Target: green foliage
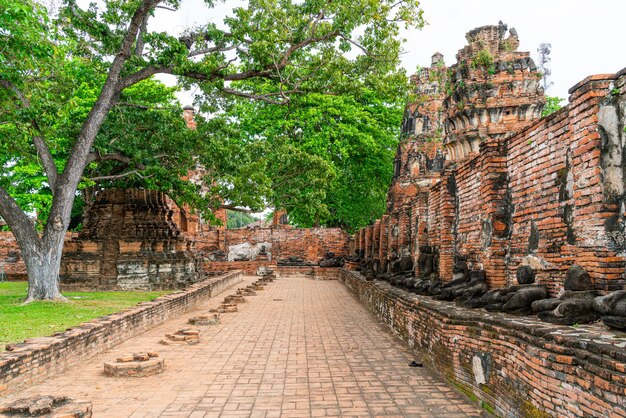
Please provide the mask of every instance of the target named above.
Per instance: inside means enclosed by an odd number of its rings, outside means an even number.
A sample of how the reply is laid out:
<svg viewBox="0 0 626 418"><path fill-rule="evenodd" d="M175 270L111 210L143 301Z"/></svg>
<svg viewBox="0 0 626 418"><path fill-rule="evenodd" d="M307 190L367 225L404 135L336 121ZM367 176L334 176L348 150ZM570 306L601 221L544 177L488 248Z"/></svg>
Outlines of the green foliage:
<svg viewBox="0 0 626 418"><path fill-rule="evenodd" d="M258 220L249 214L241 212L234 211L228 210L227 213L228 218L227 221L227 229L233 229L240 228L245 226Z"/></svg>
<svg viewBox="0 0 626 418"><path fill-rule="evenodd" d="M111 314L145 301L149 301L169 292L70 292L66 293L69 303L49 302L38 302L25 305L21 305L26 294L27 282L5 282L0 284L0 316L2 323L0 330L0 352L7 343L15 343L28 338L46 336L101 316Z"/></svg>
<svg viewBox="0 0 626 418"><path fill-rule="evenodd" d="M380 215L390 171L390 161L400 117L398 110L405 93L405 75L396 71L401 45L398 35L401 25L419 27L424 23L418 1L269 1L251 0L246 7L237 7L225 21L225 31L212 22L188 29L181 37L147 30L133 41L133 54L122 64L121 77L130 81L121 88L89 150L92 154L76 193L79 206L89 201L100 188L141 187L165 191L177 201L202 211L206 218L219 205L218 194L225 202L258 210L269 204L287 208L295 222L304 226L319 222L355 228ZM0 80L9 81L15 89L0 85L0 186L9 192L25 212L36 214L39 229L46 224L53 198L39 151L33 145L33 137L42 137L61 175L75 146L84 131L123 42L131 20L144 0L95 2L84 8L74 0L67 0L54 23L49 22L45 9L30 0L0 0ZM185 129L174 90L150 77L158 72L178 75L179 87L196 86L203 95L197 99L201 113L212 115L208 121L199 116L197 131ZM196 165L206 169L200 185L182 179ZM279 121L276 127L262 127L247 120L258 112L266 122ZM295 96L290 106L276 107L265 102L246 103L251 98L284 104ZM168 7L179 9L179 1L168 1ZM293 140L298 128L305 140ZM231 123L236 116L243 116L241 123ZM262 141L251 140L252 135L261 135ZM304 118L305 124L297 126L297 118ZM243 97L235 105L231 97ZM336 203L349 198L350 205ZM205 7L212 8L215 2L207 1Z"/></svg>
<svg viewBox="0 0 626 418"><path fill-rule="evenodd" d="M293 223L300 226L322 225L343 227L351 231L368 224L384 214L387 189L393 173L393 163L403 109L403 94L386 95L364 88L359 94L331 96L313 93L296 97L288 106L278 107L262 103L240 102L234 107L243 141L252 143L266 154L266 164L263 170L271 181L271 190L267 198L271 206L286 209ZM394 78L386 81L390 91L401 91L401 87L395 84Z"/></svg>
<svg viewBox="0 0 626 418"><path fill-rule="evenodd" d="M565 99L557 97L550 96L546 96L546 104L543 109L542 112L542 117L548 116L549 115L557 111L562 107L562 103Z"/></svg>
<svg viewBox="0 0 626 418"><path fill-rule="evenodd" d="M480 50L473 60L471 64L475 67L481 66L485 68L491 67L494 63L494 58L490 51L486 48Z"/></svg>

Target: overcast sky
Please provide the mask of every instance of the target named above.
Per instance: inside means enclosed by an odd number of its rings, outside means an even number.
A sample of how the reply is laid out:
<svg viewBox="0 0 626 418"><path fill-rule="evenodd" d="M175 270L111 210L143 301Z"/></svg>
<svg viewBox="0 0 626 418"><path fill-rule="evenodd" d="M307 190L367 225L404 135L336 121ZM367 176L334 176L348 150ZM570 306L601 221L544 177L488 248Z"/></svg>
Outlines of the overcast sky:
<svg viewBox="0 0 626 418"><path fill-rule="evenodd" d="M536 50L540 43L547 42L552 44L551 62L553 87L548 91L548 95L568 98L567 90L588 75L604 73L615 73L626 66L626 37L624 19L626 15L626 0L479 0L424 0L422 4L428 25L420 31L404 32L406 53L403 57L403 64L409 73L413 73L417 65L430 66L430 58L435 51L444 54L447 65L454 64L456 52L466 44L465 33L474 28L485 25L497 25L500 20L517 30L520 40L519 51L529 51L536 60Z"/></svg>
<svg viewBox="0 0 626 418"><path fill-rule="evenodd" d="M417 66L429 66L431 54L437 51L444 54L447 66L456 62L455 53L466 44L465 33L474 28L485 25L497 25L500 20L517 30L520 40L519 51L529 51L536 60L536 48L544 41L552 44L551 64L553 85L548 95L568 98L567 89L590 74L615 73L626 66L626 52L624 26L624 19L626 15L626 0L451 0L424 0L422 4L428 25L420 30L403 31L402 35L407 41L404 46L406 52L402 58L403 65L409 75L414 73ZM232 7L242 5L246 2L229 0L206 12L202 0L185 0L181 11L174 13L159 10L155 24L171 32L180 32L194 24L210 21L219 24Z"/></svg>

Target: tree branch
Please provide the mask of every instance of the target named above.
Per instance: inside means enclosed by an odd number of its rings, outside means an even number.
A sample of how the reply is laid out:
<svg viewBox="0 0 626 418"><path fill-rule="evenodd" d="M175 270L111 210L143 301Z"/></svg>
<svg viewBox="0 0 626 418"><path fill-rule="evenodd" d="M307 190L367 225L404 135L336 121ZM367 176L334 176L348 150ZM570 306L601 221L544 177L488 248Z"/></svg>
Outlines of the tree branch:
<svg viewBox="0 0 626 418"><path fill-rule="evenodd" d="M107 114L121 90L120 86L123 82L120 77L123 67L132 54L132 50L142 25L150 12L161 0L144 0L139 5L132 18L119 51L113 60L106 80L98 98L91 110L71 151L69 159L63 174L63 182L77 185L82 175L93 142Z"/></svg>
<svg viewBox="0 0 626 418"><path fill-rule="evenodd" d="M136 108L148 110L162 110L166 111L179 110L181 108L172 106L173 107L166 107L152 106L126 102L117 102L116 101L115 106L120 106Z"/></svg>
<svg viewBox="0 0 626 418"><path fill-rule="evenodd" d="M120 82L119 87L120 91L124 89L134 85L144 80L149 78L153 75L161 73L166 74L173 74L173 69L166 67L159 67L151 65L141 69L125 78Z"/></svg>
<svg viewBox="0 0 626 418"><path fill-rule="evenodd" d="M358 48L369 57L374 59L378 59L380 57L373 54L369 51L368 52L367 48L350 38L342 34L339 37L354 45Z"/></svg>
<svg viewBox="0 0 626 418"><path fill-rule="evenodd" d="M17 239L22 251L29 246L25 244L38 244L39 239L34 226L29 218L16 202L8 193L4 188L0 187L0 215L6 222Z"/></svg>
<svg viewBox="0 0 626 418"><path fill-rule="evenodd" d="M334 31L322 36L312 36L297 43L290 46L284 53L280 61L271 63L258 70L250 70L236 73L224 74L218 74L218 72L225 68L224 66L214 69L209 73L204 73L196 71L186 71L178 72L172 67L158 66L150 65L128 76L119 83L119 91L120 91L152 76L159 73L176 75L190 78L199 81L213 81L220 79L227 81L240 81L257 77L269 77L276 70L280 70L287 66L292 55L297 51L307 46L312 44L329 40L340 35L339 31Z"/></svg>
<svg viewBox="0 0 626 418"><path fill-rule="evenodd" d="M140 57L143 53L144 46L145 42L144 41L144 37L147 31L147 27L149 15L147 14L144 18L139 31L136 42L135 51L135 55Z"/></svg>
<svg viewBox="0 0 626 418"><path fill-rule="evenodd" d="M250 214L255 212L249 209L242 208L232 205L221 205L216 209L225 209L237 212L246 213Z"/></svg>
<svg viewBox="0 0 626 418"><path fill-rule="evenodd" d="M192 57L205 54L217 52L225 52L233 50L238 48L238 46L236 45L229 45L231 46L219 47L213 47L201 49L193 51L188 54L188 57Z"/></svg>
<svg viewBox="0 0 626 418"><path fill-rule="evenodd" d="M298 90L292 90L284 92L278 93L272 93L260 95L245 92L226 87L221 90L226 93L237 96L265 102L270 104L281 105L286 104L290 102L290 98L286 94L296 93ZM269 97L279 95L285 97L281 100L272 99Z"/></svg>
<svg viewBox="0 0 626 418"><path fill-rule="evenodd" d="M127 165L129 165L132 163L132 159L128 156L122 153L118 152L108 153L103 155L98 152L93 152L88 155L87 164L98 161L117 161ZM137 164L137 169L142 170L146 168L144 164Z"/></svg>
<svg viewBox="0 0 626 418"><path fill-rule="evenodd" d="M116 175L100 176L89 178L86 179L94 182L111 181L122 179L132 175L136 175L142 179L148 178L152 176L143 176L137 171L139 170L134 170Z"/></svg>
<svg viewBox="0 0 626 418"><path fill-rule="evenodd" d="M31 124L39 134L33 137L33 142L40 158L52 192L54 196L57 183L58 172L52 155L48 146L45 141L41 130L36 120L31 118ZM16 86L7 80L0 78L0 86L13 92L20 102L22 108L30 108L30 102Z"/></svg>

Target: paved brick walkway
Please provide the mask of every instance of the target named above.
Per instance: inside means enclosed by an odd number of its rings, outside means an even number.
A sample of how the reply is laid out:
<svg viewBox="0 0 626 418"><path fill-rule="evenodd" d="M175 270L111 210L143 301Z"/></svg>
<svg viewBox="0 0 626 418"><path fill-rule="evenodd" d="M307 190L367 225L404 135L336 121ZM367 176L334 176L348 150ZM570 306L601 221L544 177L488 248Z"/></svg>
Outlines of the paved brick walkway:
<svg viewBox="0 0 626 418"><path fill-rule="evenodd" d="M94 417L252 417L359 416L451 417L481 416L477 408L452 389L440 378L423 368L411 368L407 365L413 358L349 293L340 282L315 280L302 277L279 279L240 307L237 313L223 314L221 324L201 328L201 344L189 346L164 346L157 343L165 333L179 329L194 312L171 321L125 343L110 352L96 358L62 376L36 386L20 394L62 394L94 401ZM141 378L114 378L103 376L102 363L123 353L146 350L158 351L165 359L166 369L162 375ZM204 310L214 307L233 289L207 302Z"/></svg>

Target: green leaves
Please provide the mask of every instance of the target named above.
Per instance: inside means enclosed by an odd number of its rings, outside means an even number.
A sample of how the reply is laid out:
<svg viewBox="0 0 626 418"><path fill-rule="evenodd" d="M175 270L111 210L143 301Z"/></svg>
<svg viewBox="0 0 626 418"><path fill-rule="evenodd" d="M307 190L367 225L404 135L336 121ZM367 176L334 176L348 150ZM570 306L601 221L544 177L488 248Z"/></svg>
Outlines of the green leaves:
<svg viewBox="0 0 626 418"><path fill-rule="evenodd" d="M287 209L297 225L326 224L356 229L382 214L407 86L405 73L397 70L401 48L399 29L402 24L417 27L423 24L422 12L416 0L336 0L250 0L246 7L235 8L222 26L210 22L187 30L179 37L153 28L149 20L158 10L148 11L135 38L131 56L124 60L115 93L116 103L110 107L93 143L89 143L90 158L79 186L86 200L101 187L142 187L163 190L179 202L201 209L206 217L221 203L219 197L228 203L260 210L269 205ZM0 80L10 81L20 95L10 88L0 88L0 186L10 189L25 211L36 211L43 224L51 194L44 175L40 151L33 146L33 137L42 137L58 170L62 172L100 94L132 19L145 3L141 0L105 0L83 8L74 0L67 0L54 25L49 22L44 9L29 0L0 0ZM181 105L175 98L176 91L151 78L160 72L178 76L178 86L201 92L196 104L207 119L197 116L198 128L194 131L187 129L181 117ZM202 166L203 177L192 182L185 180L188 172ZM177 12L180 1L173 0L159 4ZM209 9L217 2L204 1Z"/></svg>
<svg viewBox="0 0 626 418"><path fill-rule="evenodd" d="M54 33L54 29L50 25L46 12L42 7L28 0L0 0L0 77L12 81L19 79L18 74L28 72L37 72L42 68L41 63L49 61L54 55L56 51L54 44L48 40L50 38L49 34Z"/></svg>
<svg viewBox="0 0 626 418"><path fill-rule="evenodd" d="M546 104L543 109L542 112L542 117L548 116L549 115L559 110L562 106L561 104L565 99L557 97L550 96L546 96Z"/></svg>
<svg viewBox="0 0 626 418"><path fill-rule="evenodd" d="M241 102L228 114L236 116L243 141L255 145L267 159L266 173L271 179L271 193L266 197L273 207L287 209L293 222L302 226L311 226L317 224L342 227L353 230L378 218L384 211L385 196L392 176L392 168L404 101L381 97L371 90L362 90L357 97L345 94L337 96L313 93L297 97L287 106L277 106L254 102Z"/></svg>

